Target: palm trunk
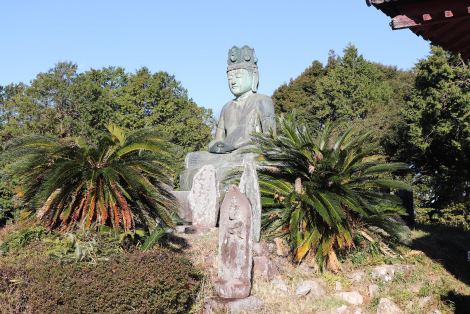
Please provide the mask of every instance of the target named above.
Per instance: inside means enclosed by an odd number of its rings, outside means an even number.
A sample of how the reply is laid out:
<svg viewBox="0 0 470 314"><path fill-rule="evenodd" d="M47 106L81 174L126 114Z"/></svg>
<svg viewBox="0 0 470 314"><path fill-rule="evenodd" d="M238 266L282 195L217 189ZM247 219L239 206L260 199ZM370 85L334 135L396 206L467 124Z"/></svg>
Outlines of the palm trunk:
<svg viewBox="0 0 470 314"><path fill-rule="evenodd" d="M335 273L337 273L341 271L342 269L342 267L340 263L337 258L337 256L333 248L331 248L327 258L327 268L331 271Z"/></svg>

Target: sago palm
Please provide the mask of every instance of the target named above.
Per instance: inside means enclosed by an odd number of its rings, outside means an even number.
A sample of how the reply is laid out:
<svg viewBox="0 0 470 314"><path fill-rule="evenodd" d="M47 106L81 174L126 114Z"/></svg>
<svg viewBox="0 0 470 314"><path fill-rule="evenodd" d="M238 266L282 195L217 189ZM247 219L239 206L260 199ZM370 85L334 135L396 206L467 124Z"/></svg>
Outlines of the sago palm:
<svg viewBox="0 0 470 314"><path fill-rule="evenodd" d="M76 223L83 223L86 229L95 222L117 229L122 228L126 231L135 228L136 223L153 230L157 222L164 226L175 226L171 214L178 211L176 201L162 184L168 184L172 166L175 159L172 153L173 147L157 134L149 130L142 130L126 133L115 125L110 125L108 129L110 133L103 135L98 145L92 145L80 139L58 139L50 136L38 135L18 138L12 141L3 156L11 162L5 169L9 174L20 179L20 186L17 192L22 205L32 214L36 213L39 218L43 219L48 228L66 230Z"/></svg>
<svg viewBox="0 0 470 314"><path fill-rule="evenodd" d="M252 142L257 148L249 150L260 155L259 173L263 207L263 228L270 236L285 236L291 244L295 260L299 261L308 256L310 261L321 267L325 265L332 270L341 269L335 251L350 247L353 243L353 233L356 232L369 239L377 239L371 233L378 231L390 239L399 240L404 230L396 215L404 210L399 206L400 199L396 196L380 192L380 188L410 189L408 185L398 181L386 179L386 175L396 170L406 168L406 164L385 162L385 156L372 154L374 147L365 147L366 140L370 137L370 133L356 136L353 128L340 132L337 126L327 123L321 131L310 132L303 127L297 125L293 114L279 119L280 135L253 133Z"/></svg>

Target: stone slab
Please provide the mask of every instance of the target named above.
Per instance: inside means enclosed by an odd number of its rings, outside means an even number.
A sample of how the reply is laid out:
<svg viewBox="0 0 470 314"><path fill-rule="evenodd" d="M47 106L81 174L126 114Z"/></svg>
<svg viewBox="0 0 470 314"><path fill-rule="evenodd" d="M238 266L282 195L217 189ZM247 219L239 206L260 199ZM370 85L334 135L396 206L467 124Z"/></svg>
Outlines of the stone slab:
<svg viewBox="0 0 470 314"><path fill-rule="evenodd" d="M216 226L219 208L219 200L220 194L214 166L210 165L205 165L198 171L193 180L193 185L188 197L188 201L192 216L192 224L194 228L212 228Z"/></svg>
<svg viewBox="0 0 470 314"><path fill-rule="evenodd" d="M247 196L250 201L253 215L252 222L253 242L260 242L261 226L261 213L262 209L261 202L261 196L257 173L256 166L254 162L249 162L244 166L244 171L241 177L239 186L241 193L243 193Z"/></svg>

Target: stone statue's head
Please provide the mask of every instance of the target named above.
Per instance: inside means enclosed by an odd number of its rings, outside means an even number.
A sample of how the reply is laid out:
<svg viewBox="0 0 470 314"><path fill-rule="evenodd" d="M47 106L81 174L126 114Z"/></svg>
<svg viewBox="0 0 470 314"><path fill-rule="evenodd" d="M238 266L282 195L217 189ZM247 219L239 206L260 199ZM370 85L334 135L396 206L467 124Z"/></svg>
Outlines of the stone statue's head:
<svg viewBox="0 0 470 314"><path fill-rule="evenodd" d="M258 60L253 49L245 45L241 49L235 46L230 49L228 55L228 63L227 72L229 87L232 93L237 97L251 90L257 92L259 81L259 74L257 64Z"/></svg>

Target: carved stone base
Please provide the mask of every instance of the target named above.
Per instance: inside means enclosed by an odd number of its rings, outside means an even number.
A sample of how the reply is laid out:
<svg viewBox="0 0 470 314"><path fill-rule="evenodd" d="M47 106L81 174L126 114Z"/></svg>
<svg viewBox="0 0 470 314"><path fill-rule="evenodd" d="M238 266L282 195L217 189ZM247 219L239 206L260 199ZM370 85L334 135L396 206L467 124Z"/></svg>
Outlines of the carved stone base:
<svg viewBox="0 0 470 314"><path fill-rule="evenodd" d="M205 165L212 164L215 168L218 182L221 183L229 172L233 169L239 167L243 167L247 163L254 160L258 155L251 153L247 153L241 154L239 149L229 154L214 154L204 151L189 153L185 159L185 170L180 173L180 189L183 191L187 191L191 190L193 183L193 179L197 172ZM222 183L219 188L221 189L227 188Z"/></svg>
<svg viewBox="0 0 470 314"><path fill-rule="evenodd" d="M263 303L261 299L256 296L252 296L242 299L226 299L218 297L205 297L204 303L205 313L210 313L226 311L232 313L237 313L247 311L247 312L257 310L261 308Z"/></svg>
<svg viewBox="0 0 470 314"><path fill-rule="evenodd" d="M215 288L217 295L223 298L239 299L248 297L250 295L251 287L251 282L248 280L232 279L228 281L223 280L219 278L219 279L215 281Z"/></svg>

